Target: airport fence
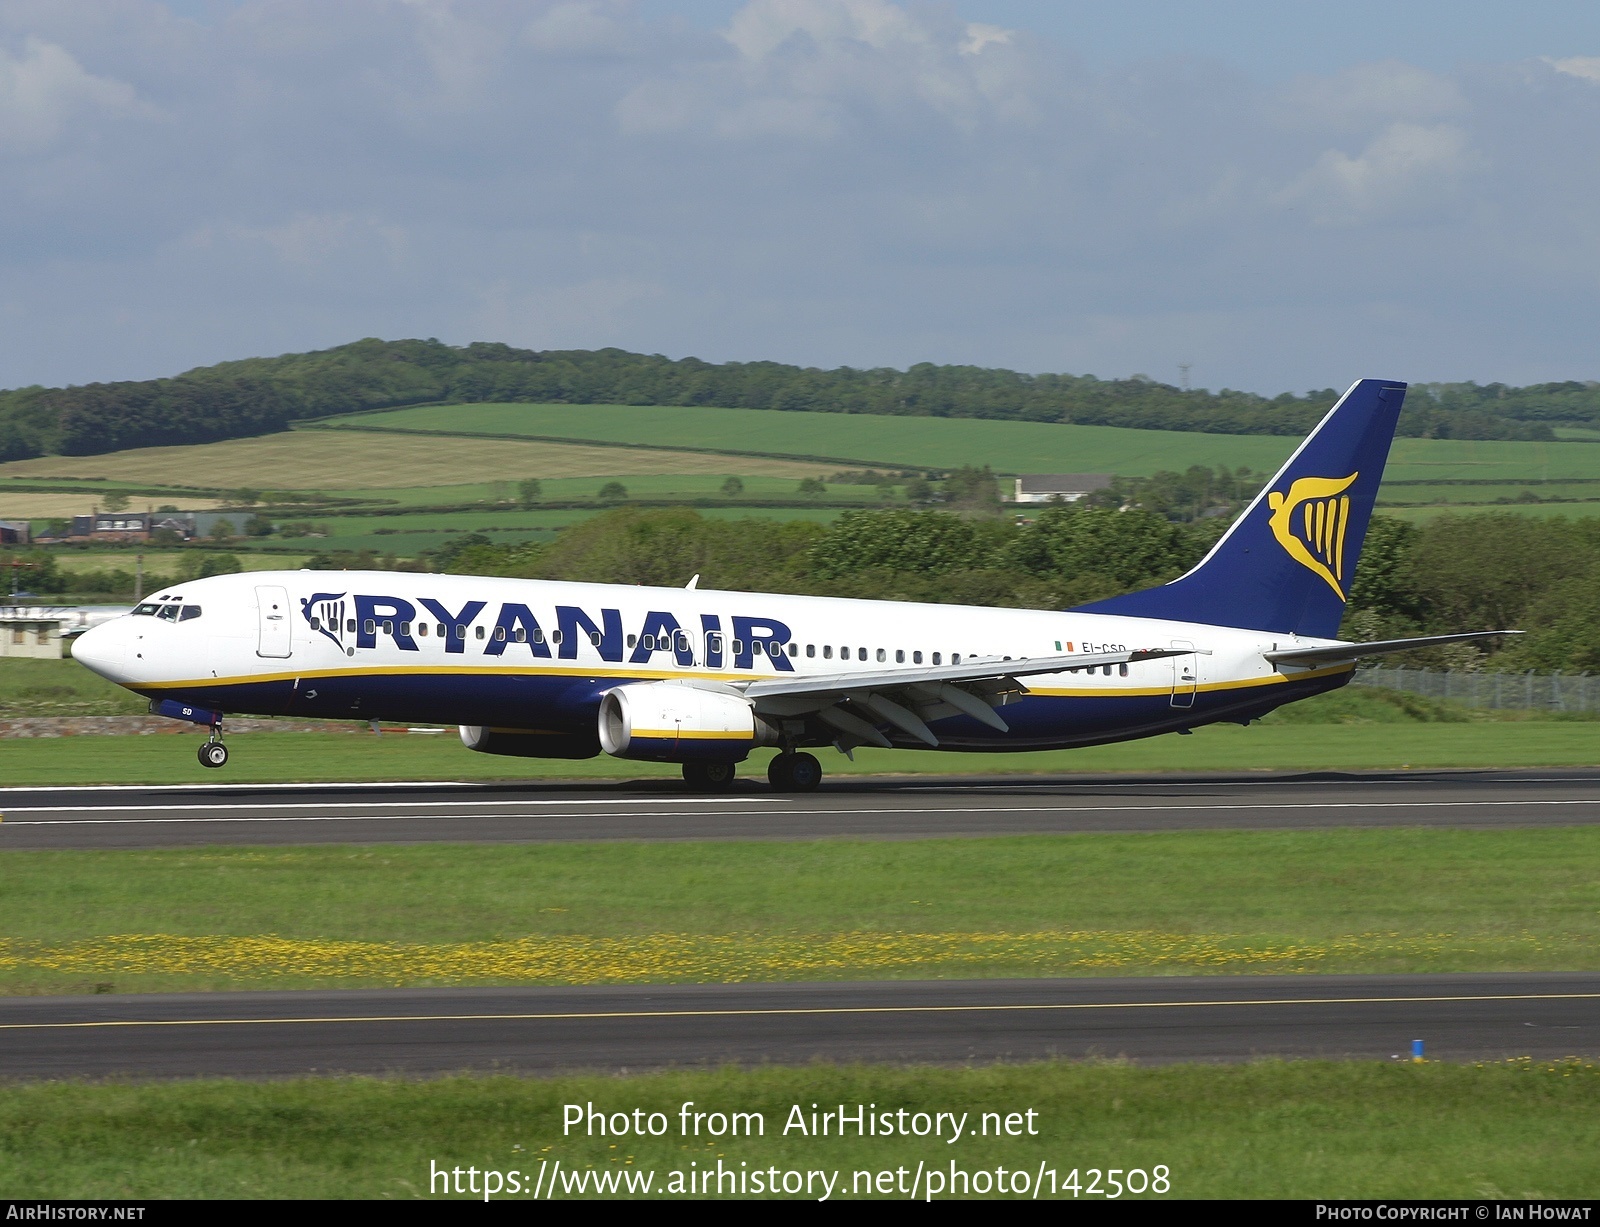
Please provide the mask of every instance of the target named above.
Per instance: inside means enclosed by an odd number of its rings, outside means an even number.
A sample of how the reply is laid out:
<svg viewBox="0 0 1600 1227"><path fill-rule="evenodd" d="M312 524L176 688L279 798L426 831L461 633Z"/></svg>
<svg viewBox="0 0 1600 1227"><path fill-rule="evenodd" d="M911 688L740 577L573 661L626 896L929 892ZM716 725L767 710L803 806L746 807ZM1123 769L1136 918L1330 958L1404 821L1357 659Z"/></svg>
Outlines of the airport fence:
<svg viewBox="0 0 1600 1227"><path fill-rule="evenodd" d="M1370 668L1358 670L1353 682L1357 684L1380 687L1477 708L1587 712L1600 711L1600 677L1581 673L1501 673L1399 668Z"/></svg>

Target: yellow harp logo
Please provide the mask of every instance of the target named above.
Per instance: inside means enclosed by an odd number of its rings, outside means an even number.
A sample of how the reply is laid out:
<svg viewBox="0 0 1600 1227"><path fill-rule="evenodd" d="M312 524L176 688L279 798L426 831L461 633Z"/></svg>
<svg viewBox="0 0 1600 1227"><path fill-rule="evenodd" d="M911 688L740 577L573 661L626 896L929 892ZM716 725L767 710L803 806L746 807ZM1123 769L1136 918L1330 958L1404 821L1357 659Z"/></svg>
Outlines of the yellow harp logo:
<svg viewBox="0 0 1600 1227"><path fill-rule="evenodd" d="M1350 499L1342 493L1359 477L1358 472L1343 479L1307 477L1296 480L1286 494L1275 491L1268 493L1268 504L1272 511L1269 523L1275 537L1292 558L1324 579L1342 600L1346 599L1343 587L1344 549L1349 520Z"/></svg>

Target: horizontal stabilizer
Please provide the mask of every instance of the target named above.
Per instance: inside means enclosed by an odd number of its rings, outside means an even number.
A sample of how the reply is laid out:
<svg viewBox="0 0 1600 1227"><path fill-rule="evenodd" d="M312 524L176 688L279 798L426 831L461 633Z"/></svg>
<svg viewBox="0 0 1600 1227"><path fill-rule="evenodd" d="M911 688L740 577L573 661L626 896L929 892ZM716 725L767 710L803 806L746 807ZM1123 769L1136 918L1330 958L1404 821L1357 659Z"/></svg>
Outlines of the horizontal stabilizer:
<svg viewBox="0 0 1600 1227"><path fill-rule="evenodd" d="M1371 656L1505 635L1515 635L1523 632L1510 630L1485 631L1420 637L1268 652L1263 654L1268 661L1278 664L1313 666Z"/></svg>

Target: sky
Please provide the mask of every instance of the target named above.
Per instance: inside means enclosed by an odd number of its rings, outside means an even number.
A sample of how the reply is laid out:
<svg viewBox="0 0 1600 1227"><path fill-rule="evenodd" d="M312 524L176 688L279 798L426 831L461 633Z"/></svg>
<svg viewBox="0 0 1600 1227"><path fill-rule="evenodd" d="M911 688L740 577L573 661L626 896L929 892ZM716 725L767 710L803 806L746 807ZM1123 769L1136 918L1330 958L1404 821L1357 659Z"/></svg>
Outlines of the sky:
<svg viewBox="0 0 1600 1227"><path fill-rule="evenodd" d="M1153 378L1272 393L1345 385L1358 377L1515 383L1600 377L1600 5L1552 0L1533 6L1475 0L1340 3L998 0L0 0L0 387L148 378L226 359L327 347L366 336L493 340L536 349L614 346L676 357L902 367L922 361Z"/></svg>

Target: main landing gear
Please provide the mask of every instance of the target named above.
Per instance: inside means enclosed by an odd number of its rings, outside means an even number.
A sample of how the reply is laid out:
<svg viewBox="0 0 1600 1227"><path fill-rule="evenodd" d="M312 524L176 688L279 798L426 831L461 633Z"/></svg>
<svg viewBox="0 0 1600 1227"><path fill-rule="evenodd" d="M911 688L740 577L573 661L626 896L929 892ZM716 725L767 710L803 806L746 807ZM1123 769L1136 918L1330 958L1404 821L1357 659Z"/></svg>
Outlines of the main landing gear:
<svg viewBox="0 0 1600 1227"><path fill-rule="evenodd" d="M699 791L722 791L732 786L736 776L736 764L723 762L687 762L682 765L683 778L690 788Z"/></svg>
<svg viewBox="0 0 1600 1227"><path fill-rule="evenodd" d="M817 758L809 753L782 752L775 756L769 764L768 777L771 787L778 792L807 792L815 790L819 786L822 776L822 768Z"/></svg>
<svg viewBox="0 0 1600 1227"><path fill-rule="evenodd" d="M210 739L199 746L197 757L200 764L208 768L222 768L228 760L229 751L221 739L220 726L212 726Z"/></svg>

